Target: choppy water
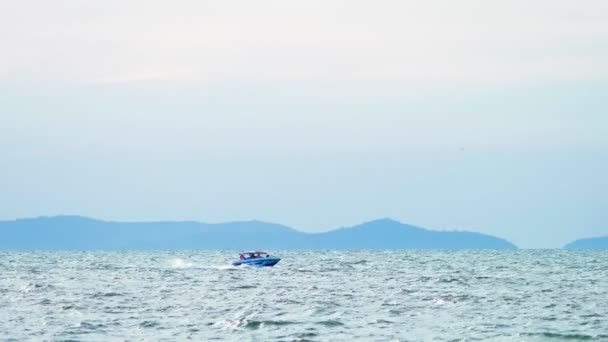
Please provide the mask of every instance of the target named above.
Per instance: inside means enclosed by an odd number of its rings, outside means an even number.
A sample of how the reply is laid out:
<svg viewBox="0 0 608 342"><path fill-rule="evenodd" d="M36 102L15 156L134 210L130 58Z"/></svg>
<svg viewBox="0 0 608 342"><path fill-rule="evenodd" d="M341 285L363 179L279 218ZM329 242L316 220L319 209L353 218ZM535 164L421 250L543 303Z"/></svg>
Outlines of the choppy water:
<svg viewBox="0 0 608 342"><path fill-rule="evenodd" d="M0 340L156 340L323 341L463 341L484 340L517 341L572 340L608 340L608 252L526 251L477 252L278 252L283 259L276 268L232 268L228 263L237 255L233 252L164 252L82 253L62 252L0 253Z"/></svg>

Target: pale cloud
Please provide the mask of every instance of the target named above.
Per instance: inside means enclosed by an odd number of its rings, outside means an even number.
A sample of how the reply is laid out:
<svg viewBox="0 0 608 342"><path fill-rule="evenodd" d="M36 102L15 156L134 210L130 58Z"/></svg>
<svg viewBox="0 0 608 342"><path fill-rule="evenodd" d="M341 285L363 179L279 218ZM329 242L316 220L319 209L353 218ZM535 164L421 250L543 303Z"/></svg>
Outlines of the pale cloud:
<svg viewBox="0 0 608 342"><path fill-rule="evenodd" d="M608 74L608 23L603 16L608 10L606 1L523 1L495 2L474 0L460 1L195 1L98 1L62 0L50 2L25 0L0 4L0 39L4 45L0 61L0 77L7 79L62 80L81 82L111 82L143 79L186 80L369 80L511 82L546 80L605 79Z"/></svg>

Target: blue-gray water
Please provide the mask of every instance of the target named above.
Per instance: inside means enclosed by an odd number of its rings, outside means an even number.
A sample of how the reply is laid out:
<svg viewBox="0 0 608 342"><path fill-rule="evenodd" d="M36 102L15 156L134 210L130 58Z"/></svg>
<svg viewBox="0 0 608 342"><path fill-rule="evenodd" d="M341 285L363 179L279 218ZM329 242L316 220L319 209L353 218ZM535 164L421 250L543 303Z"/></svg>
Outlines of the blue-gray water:
<svg viewBox="0 0 608 342"><path fill-rule="evenodd" d="M229 266L236 252L63 252L0 253L0 340L83 340L87 341L138 340L301 341L462 341L485 340L512 341L577 340L608 340L608 252L574 252L554 251L413 252L277 252L283 259L276 268L234 268Z"/></svg>

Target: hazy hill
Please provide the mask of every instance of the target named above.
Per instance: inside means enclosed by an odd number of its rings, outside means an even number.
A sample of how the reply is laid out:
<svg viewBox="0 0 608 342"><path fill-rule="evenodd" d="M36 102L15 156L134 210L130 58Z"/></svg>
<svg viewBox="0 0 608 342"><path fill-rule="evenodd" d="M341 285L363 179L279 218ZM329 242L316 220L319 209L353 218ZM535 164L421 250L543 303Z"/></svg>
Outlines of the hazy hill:
<svg viewBox="0 0 608 342"><path fill-rule="evenodd" d="M92 250L187 249L267 249L271 250L290 249L516 249L514 245L506 240L482 234L470 232L452 232L434 231L408 225L387 219L372 221L354 227L338 229L330 232L311 234L298 231L281 225L257 221L248 221L211 224L196 222L118 222L104 221L75 216L58 216L6 221L0 221L0 250Z"/></svg>
<svg viewBox="0 0 608 342"><path fill-rule="evenodd" d="M0 249L27 249L81 250L102 249L106 250L127 249L236 249L262 247L275 249L283 246L280 241L287 243L297 241L299 237L305 238L307 235L284 226L256 221L237 222L210 224L189 221L139 222L119 222L103 221L75 216L58 216L10 221L0 221Z"/></svg>
<svg viewBox="0 0 608 342"><path fill-rule="evenodd" d="M405 224L389 219L382 219L361 224L353 227L343 228L317 235L318 247L330 249L516 249L515 245L503 239L474 232L448 231L435 231Z"/></svg>
<svg viewBox="0 0 608 342"><path fill-rule="evenodd" d="M581 249L608 249L608 236L604 236L606 237L589 238L576 240L563 247L566 249L576 250Z"/></svg>

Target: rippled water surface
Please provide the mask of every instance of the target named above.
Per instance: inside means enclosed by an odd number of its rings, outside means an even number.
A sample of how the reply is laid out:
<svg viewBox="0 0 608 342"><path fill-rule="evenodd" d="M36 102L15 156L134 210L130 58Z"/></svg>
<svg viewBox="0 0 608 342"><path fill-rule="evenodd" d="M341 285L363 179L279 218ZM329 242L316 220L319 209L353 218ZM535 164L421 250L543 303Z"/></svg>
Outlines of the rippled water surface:
<svg viewBox="0 0 608 342"><path fill-rule="evenodd" d="M306 341L461 341L484 340L512 341L589 340L608 341L608 252L531 251L437 252L364 252L277 252L283 259L275 268L236 268L229 266L236 252L56 252L0 253L0 340L83 340L88 341L137 340Z"/></svg>

